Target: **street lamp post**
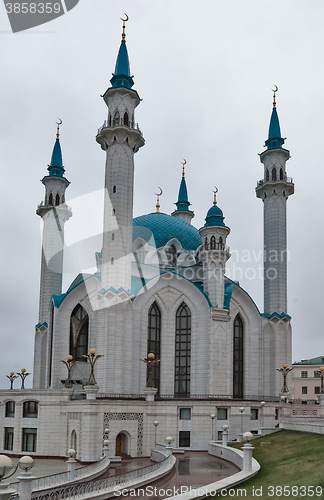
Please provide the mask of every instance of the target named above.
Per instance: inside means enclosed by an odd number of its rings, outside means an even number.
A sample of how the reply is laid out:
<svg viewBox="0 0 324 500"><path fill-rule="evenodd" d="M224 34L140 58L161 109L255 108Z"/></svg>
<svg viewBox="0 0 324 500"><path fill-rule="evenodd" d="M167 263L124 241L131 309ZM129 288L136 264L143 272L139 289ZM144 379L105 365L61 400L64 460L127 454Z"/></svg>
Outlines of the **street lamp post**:
<svg viewBox="0 0 324 500"><path fill-rule="evenodd" d="M96 349L92 348L89 350L89 354L84 354L83 357L86 357L90 364L91 372L88 380L86 384L87 385L96 385L96 382L94 374L94 366L96 362L99 358L103 357L103 355L96 355Z"/></svg>
<svg viewBox="0 0 324 500"><path fill-rule="evenodd" d="M15 372L10 372L10 375L5 376L10 380L10 390L14 389L13 388L13 383L16 378L18 378L18 375L15 375Z"/></svg>
<svg viewBox="0 0 324 500"><path fill-rule="evenodd" d="M159 422L158 421L154 421L153 424L155 427L155 448L157 444L157 428L159 424Z"/></svg>
<svg viewBox="0 0 324 500"><path fill-rule="evenodd" d="M287 384L287 376L290 371L292 371L292 368L288 368L288 365L284 363L280 369L275 369L278 371L283 375L283 384L282 391L280 392L284 393L282 394L289 393L289 390Z"/></svg>
<svg viewBox="0 0 324 500"><path fill-rule="evenodd" d="M261 401L261 413L260 426L261 430L264 425L264 408L266 403L264 402L266 401Z"/></svg>
<svg viewBox="0 0 324 500"><path fill-rule="evenodd" d="M68 355L66 359L67 359L67 361L63 360L61 360L62 364L63 362L67 368L68 372L68 376L65 382L64 388L72 388L73 386L73 384L71 378L71 373L72 367L79 361L73 361L73 357L72 355Z"/></svg>
<svg viewBox="0 0 324 500"><path fill-rule="evenodd" d="M244 407L240 407L239 410L241 415L240 420L241 429L240 431L239 440L237 441L242 442L243 440L243 413L245 409Z"/></svg>
<svg viewBox="0 0 324 500"><path fill-rule="evenodd" d="M214 420L216 416L215 414L211 414L210 417L212 421L212 441L214 441Z"/></svg>
<svg viewBox="0 0 324 500"><path fill-rule="evenodd" d="M148 375L147 380L146 387L150 388L154 388L153 374L152 373L153 367L157 365L160 361L159 359L155 359L155 357L154 353L148 353L147 358L142 359L143 362L146 363L148 371Z"/></svg>
<svg viewBox="0 0 324 500"><path fill-rule="evenodd" d="M25 381L26 377L30 375L30 373L26 373L26 369L24 368L22 368L21 371L21 373L17 373L18 376L20 376L22 382L21 389L25 389Z"/></svg>

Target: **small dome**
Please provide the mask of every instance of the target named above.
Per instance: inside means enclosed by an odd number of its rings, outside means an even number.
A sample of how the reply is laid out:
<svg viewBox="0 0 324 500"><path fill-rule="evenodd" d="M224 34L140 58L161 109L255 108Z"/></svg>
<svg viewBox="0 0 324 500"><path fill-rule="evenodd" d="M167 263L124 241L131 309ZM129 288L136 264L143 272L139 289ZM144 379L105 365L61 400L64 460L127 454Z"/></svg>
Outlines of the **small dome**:
<svg viewBox="0 0 324 500"><path fill-rule="evenodd" d="M215 205L211 207L207 213L205 226L203 227L214 226L225 226L224 221L223 223L224 218L222 210L216 205Z"/></svg>

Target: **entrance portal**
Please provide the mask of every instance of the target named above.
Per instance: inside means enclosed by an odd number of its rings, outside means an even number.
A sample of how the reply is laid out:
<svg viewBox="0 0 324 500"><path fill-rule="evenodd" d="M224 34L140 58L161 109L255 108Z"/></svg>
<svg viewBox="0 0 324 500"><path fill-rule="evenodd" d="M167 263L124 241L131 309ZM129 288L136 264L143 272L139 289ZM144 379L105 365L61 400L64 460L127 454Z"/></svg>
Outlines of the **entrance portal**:
<svg viewBox="0 0 324 500"><path fill-rule="evenodd" d="M116 456L124 454L128 454L128 437L123 431L116 436L116 450L115 452Z"/></svg>

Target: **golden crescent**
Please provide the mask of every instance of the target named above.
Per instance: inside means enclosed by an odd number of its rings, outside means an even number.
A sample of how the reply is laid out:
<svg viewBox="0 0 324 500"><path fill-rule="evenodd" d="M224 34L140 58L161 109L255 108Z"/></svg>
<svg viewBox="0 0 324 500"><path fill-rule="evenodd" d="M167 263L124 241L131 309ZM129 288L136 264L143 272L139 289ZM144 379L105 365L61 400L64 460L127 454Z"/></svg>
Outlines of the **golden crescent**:
<svg viewBox="0 0 324 500"><path fill-rule="evenodd" d="M62 121L59 117L59 122L56 122L57 125L61 125L62 123Z"/></svg>
<svg viewBox="0 0 324 500"><path fill-rule="evenodd" d="M156 196L161 196L163 193L162 189L160 188L162 187L157 187L159 188L161 192L159 193L155 193Z"/></svg>
<svg viewBox="0 0 324 500"><path fill-rule="evenodd" d="M218 192L218 189L215 185L214 188L215 186L215 191L212 192L215 194Z"/></svg>
<svg viewBox="0 0 324 500"><path fill-rule="evenodd" d="M183 166L187 164L185 163L187 163L185 159L183 160L185 161L181 162Z"/></svg>
<svg viewBox="0 0 324 500"><path fill-rule="evenodd" d="M275 85L275 89L276 90L272 89L273 92L277 92L278 91L278 87L279 86Z"/></svg>
<svg viewBox="0 0 324 500"><path fill-rule="evenodd" d="M126 19L120 18L123 22L125 22L129 20L129 16L125 13L124 14L126 17Z"/></svg>

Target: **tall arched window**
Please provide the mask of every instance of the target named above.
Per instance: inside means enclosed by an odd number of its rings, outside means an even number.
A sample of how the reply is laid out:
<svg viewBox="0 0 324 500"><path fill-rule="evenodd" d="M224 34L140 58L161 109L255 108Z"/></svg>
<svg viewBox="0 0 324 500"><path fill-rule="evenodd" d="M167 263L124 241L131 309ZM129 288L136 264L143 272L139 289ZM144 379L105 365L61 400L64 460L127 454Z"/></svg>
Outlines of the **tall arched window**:
<svg viewBox="0 0 324 500"><path fill-rule="evenodd" d="M183 302L178 309L176 315L176 324L175 347L175 396L186 397L190 397L190 379L191 357L191 313L189 307Z"/></svg>
<svg viewBox="0 0 324 500"><path fill-rule="evenodd" d="M215 236L212 236L210 240L210 249L212 250L216 249L216 241Z"/></svg>
<svg viewBox="0 0 324 500"><path fill-rule="evenodd" d="M208 240L209 239L205 238L205 243L204 247L205 245L205 250L208 250Z"/></svg>
<svg viewBox="0 0 324 500"><path fill-rule="evenodd" d="M89 319L88 315L82 306L79 303L73 311L71 316L70 327L70 353L73 357L74 360L86 362L88 360L82 355L87 354L88 348L88 331Z"/></svg>
<svg viewBox="0 0 324 500"><path fill-rule="evenodd" d="M116 193L117 189L115 184L113 187L113 193Z"/></svg>
<svg viewBox="0 0 324 500"><path fill-rule="evenodd" d="M155 355L155 359L160 359L160 350L161 328L161 313L155 301L150 308L148 314L148 326L147 349L147 353L152 353ZM155 388L159 391L160 387L160 363L157 363L152 370L152 376Z"/></svg>
<svg viewBox="0 0 324 500"><path fill-rule="evenodd" d="M49 198L49 205L53 205L53 197L52 193L50 193Z"/></svg>
<svg viewBox="0 0 324 500"><path fill-rule="evenodd" d="M128 113L125 111L123 118L123 121L125 126L129 126L129 120Z"/></svg>
<svg viewBox="0 0 324 500"><path fill-rule="evenodd" d="M269 181L269 171L270 170L266 169L266 181Z"/></svg>
<svg viewBox="0 0 324 500"><path fill-rule="evenodd" d="M167 252L168 263L171 265L176 265L177 257L177 252L174 246L172 245L167 249L166 254Z"/></svg>
<svg viewBox="0 0 324 500"><path fill-rule="evenodd" d="M108 121L108 126L111 126L111 114L109 114Z"/></svg>
<svg viewBox="0 0 324 500"><path fill-rule="evenodd" d="M223 240L221 236L219 237L218 246L219 250L223 250L224 249Z"/></svg>
<svg viewBox="0 0 324 500"><path fill-rule="evenodd" d="M234 321L233 330L233 397L238 398L243 398L243 323L239 315L237 315Z"/></svg>
<svg viewBox="0 0 324 500"><path fill-rule="evenodd" d="M58 206L60 203L60 199L59 194L56 194L55 202L55 206L56 204Z"/></svg>
<svg viewBox="0 0 324 500"><path fill-rule="evenodd" d="M117 110L114 115L113 124L113 126L118 125L119 125L120 119L120 115L118 111L119 110Z"/></svg>
<svg viewBox="0 0 324 500"><path fill-rule="evenodd" d="M283 180L284 178L284 173L282 168L280 168L280 180Z"/></svg>
<svg viewBox="0 0 324 500"><path fill-rule="evenodd" d="M275 166L272 170L272 181L276 181L277 179L277 172Z"/></svg>

